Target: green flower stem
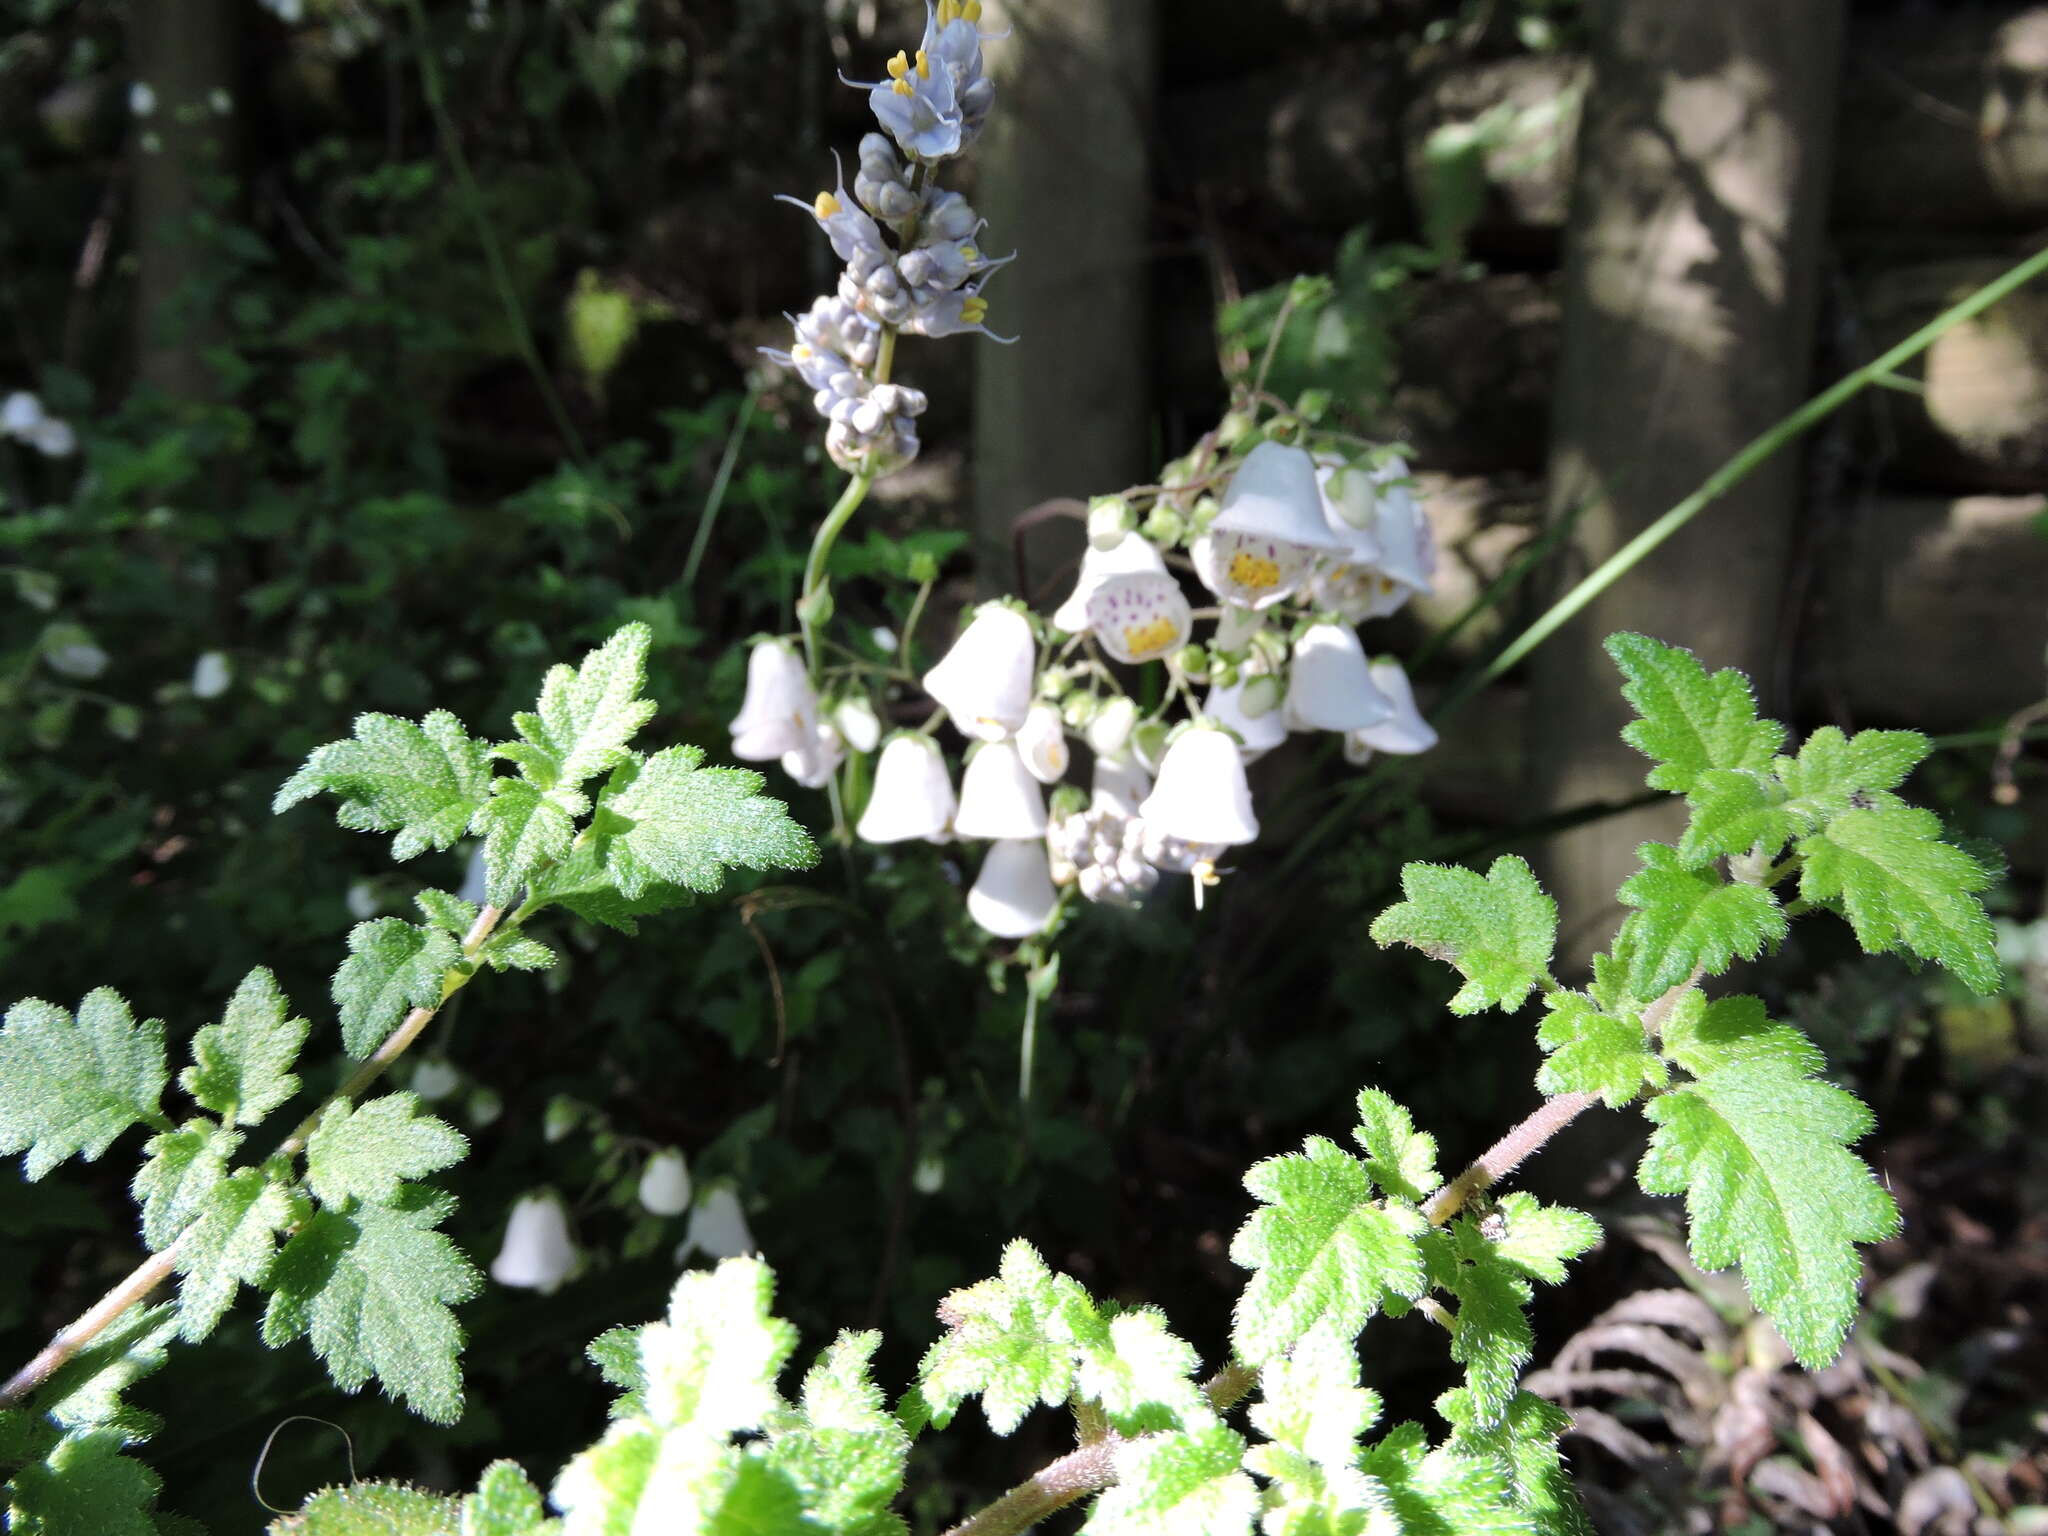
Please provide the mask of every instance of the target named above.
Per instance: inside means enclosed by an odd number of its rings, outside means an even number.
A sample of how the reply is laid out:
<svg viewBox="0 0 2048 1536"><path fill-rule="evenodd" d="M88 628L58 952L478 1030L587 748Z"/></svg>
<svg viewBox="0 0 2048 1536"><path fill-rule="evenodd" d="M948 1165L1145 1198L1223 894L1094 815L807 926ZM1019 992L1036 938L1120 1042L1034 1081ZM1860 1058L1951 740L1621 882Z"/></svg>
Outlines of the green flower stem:
<svg viewBox="0 0 2048 1536"><path fill-rule="evenodd" d="M15 1405L40 1386L81 1350L172 1275L183 1239L183 1234L145 1260L58 1334L35 1357L0 1386L0 1407ZM336 1102L357 1098L416 1040L447 1000L473 977L475 960L504 915L499 908L485 906L462 941L462 962L444 974L441 1002L432 1007L415 1007L377 1050L279 1145L271 1158L291 1158L300 1153L325 1114Z"/></svg>
<svg viewBox="0 0 2048 1536"><path fill-rule="evenodd" d="M1481 669L1471 675L1442 702L1433 718L1439 723L1536 648L1665 541L1780 450L1867 388L1885 380L1902 364L1924 352L1947 331L1981 313L2048 269L2048 246L2044 248L1950 308L1872 362L1848 374L1747 444L1693 492L1636 536L1578 584Z"/></svg>
<svg viewBox="0 0 2048 1536"><path fill-rule="evenodd" d="M825 584L825 574L831 551L840 534L863 502L873 483L873 476L861 474L850 477L840 496L818 527L807 561L797 612L808 667L814 686L819 676L819 647L811 614L812 602Z"/></svg>

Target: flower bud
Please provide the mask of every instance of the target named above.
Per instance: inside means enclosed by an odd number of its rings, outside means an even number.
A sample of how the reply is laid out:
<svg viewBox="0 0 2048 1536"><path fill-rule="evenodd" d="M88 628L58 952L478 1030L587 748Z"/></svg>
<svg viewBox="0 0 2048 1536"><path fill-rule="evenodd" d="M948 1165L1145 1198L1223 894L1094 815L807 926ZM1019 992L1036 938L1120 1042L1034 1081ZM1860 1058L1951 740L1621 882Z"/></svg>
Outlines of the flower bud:
<svg viewBox="0 0 2048 1536"><path fill-rule="evenodd" d="M638 1184L637 1193L640 1204L653 1215L668 1217L681 1214L691 1207L691 1182L684 1154L677 1148L669 1147L661 1150L648 1159Z"/></svg>
<svg viewBox="0 0 2048 1536"><path fill-rule="evenodd" d="M1164 500L1155 501L1140 527L1141 534L1150 544L1163 548L1170 548L1179 545L1187 532L1187 524L1181 514Z"/></svg>
<svg viewBox="0 0 2048 1536"><path fill-rule="evenodd" d="M1089 505L1087 515L1087 536L1092 549L1105 553L1116 548L1136 526L1136 516L1123 497L1111 495L1094 498Z"/></svg>
<svg viewBox="0 0 2048 1536"><path fill-rule="evenodd" d="M1207 680L1210 662L1207 651L1200 644L1191 644L1183 647L1174 659L1174 664L1189 681L1199 683Z"/></svg>
<svg viewBox="0 0 2048 1536"><path fill-rule="evenodd" d="M729 1186L719 1186L706 1194L692 1213L685 1237L675 1252L680 1263L693 1253L701 1252L714 1260L745 1255L755 1251L756 1246L737 1195Z"/></svg>

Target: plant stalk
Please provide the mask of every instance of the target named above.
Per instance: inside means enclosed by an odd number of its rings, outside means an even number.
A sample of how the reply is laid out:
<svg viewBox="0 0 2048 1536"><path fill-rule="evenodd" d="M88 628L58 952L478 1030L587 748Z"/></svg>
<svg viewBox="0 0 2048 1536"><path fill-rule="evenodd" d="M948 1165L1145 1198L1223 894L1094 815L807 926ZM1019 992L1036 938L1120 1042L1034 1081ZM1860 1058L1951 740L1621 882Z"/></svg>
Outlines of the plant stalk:
<svg viewBox="0 0 2048 1536"><path fill-rule="evenodd" d="M32 1359L0 1386L0 1408L19 1403L173 1273L184 1233L145 1260L58 1334ZM473 970L455 967L444 975L441 1001L432 1007L415 1007L385 1041L281 1143L272 1156L296 1156L334 1103L359 1097L415 1041L446 1001L472 978ZM485 905L463 939L462 952L465 962L473 962L503 916L502 909Z"/></svg>

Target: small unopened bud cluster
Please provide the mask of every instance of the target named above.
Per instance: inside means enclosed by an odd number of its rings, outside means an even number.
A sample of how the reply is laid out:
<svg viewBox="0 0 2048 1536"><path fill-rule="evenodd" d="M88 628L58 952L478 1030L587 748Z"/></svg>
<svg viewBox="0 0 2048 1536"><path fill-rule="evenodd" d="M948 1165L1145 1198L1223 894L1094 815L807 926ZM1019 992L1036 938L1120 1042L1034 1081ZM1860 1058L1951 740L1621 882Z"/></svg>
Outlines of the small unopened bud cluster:
<svg viewBox="0 0 2048 1536"><path fill-rule="evenodd" d="M1135 905L1157 885L1160 871L1146 858L1147 827L1139 818L1124 814L1112 806L1099 805L1054 823L1048 834L1051 876L1056 885L1073 884L1087 900L1120 905Z"/></svg>
<svg viewBox="0 0 2048 1536"><path fill-rule="evenodd" d="M988 258L975 242L983 221L961 193L936 186L934 168L972 143L994 101L993 87L983 71L977 3L943 0L930 7L923 44L914 57L901 52L890 62L887 80L865 87L882 128L863 137L851 197L843 183L809 202L783 198L809 210L844 265L833 294L819 298L796 324L796 342L787 353L764 348L769 357L797 371L814 392L814 405L828 423L826 447L836 465L850 473L877 477L905 466L919 451L914 421L928 405L921 392L888 382L895 333L942 337L986 328L987 303L980 290L990 274L1011 258Z"/></svg>

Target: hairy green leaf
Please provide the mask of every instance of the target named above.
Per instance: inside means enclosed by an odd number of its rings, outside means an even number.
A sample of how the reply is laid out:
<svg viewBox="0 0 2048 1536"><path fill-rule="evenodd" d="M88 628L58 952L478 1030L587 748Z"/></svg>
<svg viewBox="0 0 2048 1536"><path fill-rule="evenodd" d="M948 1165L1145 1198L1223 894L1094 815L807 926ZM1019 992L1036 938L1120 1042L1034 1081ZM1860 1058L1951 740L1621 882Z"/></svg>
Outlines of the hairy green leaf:
<svg viewBox="0 0 2048 1536"><path fill-rule="evenodd" d="M1759 845L1773 853L1805 827L1805 822L1788 803L1782 784L1772 775L1748 769L1706 769L1697 773L1688 796L1690 819L1677 848L1681 862L1688 867L1701 867L1720 857L1742 855Z"/></svg>
<svg viewBox="0 0 2048 1536"><path fill-rule="evenodd" d="M165 1361L168 1345L178 1332L177 1308L168 1302L132 1308L53 1373L34 1395L37 1431L53 1429L68 1433L96 1430L111 1430L130 1443L146 1440L161 1427L157 1416L124 1401L122 1394L135 1382L154 1373Z"/></svg>
<svg viewBox="0 0 2048 1536"><path fill-rule="evenodd" d="M1237 1233L1229 1250L1232 1261L1255 1272L1240 1297L1233 1322L1233 1344L1246 1362L1263 1366L1316 1326L1324 1323L1352 1339L1389 1299L1412 1299L1423 1293L1424 1275L1416 1238L1426 1225L1412 1206L1400 1201L1377 1202L1364 1164L1325 1138L1308 1137L1302 1153L1272 1157L1255 1165L1245 1174L1245 1187L1264 1204Z"/></svg>
<svg viewBox="0 0 2048 1536"><path fill-rule="evenodd" d="M1740 1263L1752 1296L1804 1364L1817 1368L1833 1358L1855 1313L1860 1260L1855 1244L1883 1239L1898 1229L1894 1202L1861 1160L1845 1149L1870 1129L1870 1115L1854 1098L1778 1055L1729 1061L1644 1107L1657 1128L1639 1168L1639 1183L1649 1194L1685 1194L1692 1258L1706 1271Z"/></svg>
<svg viewBox="0 0 2048 1536"><path fill-rule="evenodd" d="M195 1034L191 1045L193 1064L182 1071L179 1082L197 1103L231 1123L254 1126L299 1091L299 1078L291 1071L309 1029L306 1019L289 1017L289 1006L270 971L259 967L247 974L228 1003L220 1023L203 1026Z"/></svg>
<svg viewBox="0 0 2048 1536"><path fill-rule="evenodd" d="M451 893L433 888L425 888L416 893L415 902L429 924L439 928L459 939L465 938L480 912L477 905Z"/></svg>
<svg viewBox="0 0 2048 1536"><path fill-rule="evenodd" d="M313 1495L296 1515L272 1525L275 1536L458 1536L460 1515L455 1501L445 1496L399 1483L366 1481L321 1490Z"/></svg>
<svg viewBox="0 0 2048 1536"><path fill-rule="evenodd" d="M950 1293L938 1309L946 1329L920 1362L919 1386L935 1427L944 1428L963 1399L978 1394L991 1427L999 1434L1010 1434L1034 1405L1057 1406L1065 1401L1075 1385L1075 1335L1093 1326L1096 1309L1083 1288L1069 1277L1052 1272L1030 1244L1018 1238L1005 1248L997 1277Z"/></svg>
<svg viewBox="0 0 2048 1536"><path fill-rule="evenodd" d="M559 1523L547 1519L540 1494L516 1463L500 1459L486 1468L474 1492L461 1499L458 1536L545 1536L559 1530Z"/></svg>
<svg viewBox="0 0 2048 1536"><path fill-rule="evenodd" d="M1524 1536L1533 1529L1529 1518L1516 1507L1505 1477L1493 1458L1465 1455L1448 1445L1430 1450L1424 1430L1409 1422L1398 1426L1362 1454L1359 1468L1381 1485L1385 1506L1391 1510L1403 1536Z"/></svg>
<svg viewBox="0 0 2048 1536"><path fill-rule="evenodd" d="M1404 1199L1419 1202L1441 1182L1435 1166L1437 1143L1433 1135L1416 1131L1408 1109L1380 1090L1368 1086L1358 1094L1357 1105L1360 1122L1352 1134L1367 1155L1364 1161L1368 1175L1381 1190Z"/></svg>
<svg viewBox="0 0 2048 1536"><path fill-rule="evenodd" d="M1148 1307L1121 1312L1105 1320L1093 1319L1077 1331L1077 1369L1075 1389L1080 1398L1098 1403L1112 1426L1121 1433L1134 1434L1170 1428L1194 1428L1215 1418L1199 1385L1192 1378L1200 1363L1194 1348L1172 1333L1162 1312Z"/></svg>
<svg viewBox="0 0 2048 1536"><path fill-rule="evenodd" d="M1800 839L1802 897L1841 909L1867 952L1903 949L1940 964L1981 995L1997 991L2002 979L1991 923L1975 893L1990 885L1993 874L1971 855L1941 839L1941 823L1931 812L1902 804L1844 812L1820 831Z"/></svg>
<svg viewBox="0 0 2048 1536"><path fill-rule="evenodd" d="M1660 1089L1669 1077L1666 1065L1651 1047L1641 1023L1633 1016L1617 1017L1602 1011L1588 995L1576 992L1558 992L1544 999L1548 1012L1538 1032L1538 1043L1548 1055L1535 1080L1540 1092L1552 1096L1575 1092L1598 1094L1610 1108L1618 1108L1639 1096L1645 1088Z"/></svg>
<svg viewBox="0 0 2048 1536"><path fill-rule="evenodd" d="M1216 1424L1206 1428L1149 1436L1123 1443L1115 1453L1117 1483L1098 1497L1082 1530L1085 1536L1245 1536L1258 1509L1258 1491L1241 1468L1245 1442L1234 1431Z"/></svg>
<svg viewBox="0 0 2048 1536"><path fill-rule="evenodd" d="M631 623L622 628L574 668L560 663L545 676L536 712L515 715L514 724L529 751L517 751L515 743L501 749L539 790L572 789L626 760L630 740L656 711L655 702L640 697L651 631L644 623Z"/></svg>
<svg viewBox="0 0 2048 1536"><path fill-rule="evenodd" d="M1542 890L1526 862L1510 854L1497 859L1485 876L1460 868L1410 862L1401 872L1404 901L1382 912L1371 927L1371 937L1382 946L1403 942L1455 967L1467 980L1448 1005L1455 1013L1470 1014L1491 1006L1513 1011L1548 974L1556 930L1556 905Z"/></svg>
<svg viewBox="0 0 2048 1536"><path fill-rule="evenodd" d="M1527 1278L1560 1285L1565 1279L1565 1263L1591 1249L1601 1239L1601 1226L1588 1214L1570 1207L1545 1205L1529 1193L1516 1191L1500 1197L1490 1218L1480 1221L1479 1231L1491 1244L1494 1258Z"/></svg>
<svg viewBox="0 0 2048 1536"><path fill-rule="evenodd" d="M452 1202L418 1186L410 1186L390 1205L360 1205L344 1213L323 1208L304 1221L275 1259L270 1278L273 1294L263 1322L263 1340L273 1348L305 1335L340 1389L355 1392L374 1377L423 1417L438 1423L452 1423L461 1413L460 1330L450 1307L475 1295L480 1279L466 1258L437 1228Z"/></svg>
<svg viewBox="0 0 2048 1536"><path fill-rule="evenodd" d="M906 1526L889 1508L902 1485L910 1440L869 1375L870 1360L882 1338L878 1332L844 1333L823 1353L804 1380L799 1406L780 1412L771 1423L768 1456L771 1465L798 1490L805 1510L825 1530L850 1536L893 1536Z"/></svg>
<svg viewBox="0 0 2048 1536"><path fill-rule="evenodd" d="M1812 825L1852 810L1899 803L1890 794L1933 749L1930 740L1915 731L1866 730L1849 737L1834 726L1823 726L1809 736L1794 761L1779 761L1778 773L1796 812Z"/></svg>
<svg viewBox="0 0 2048 1536"><path fill-rule="evenodd" d="M500 779L493 785L495 792L477 816L476 828L485 836L486 901L499 908L510 907L538 869L567 855L576 832L573 815L557 801L525 779Z"/></svg>
<svg viewBox="0 0 2048 1536"><path fill-rule="evenodd" d="M667 1321L648 1324L639 1330L638 1353L645 1384L641 1394L646 1416L658 1426L717 1437L760 1427L780 1405L774 1383L797 1340L795 1327L772 1314L773 1276L767 1265L755 1258L727 1258L711 1271L685 1271L672 1290Z"/></svg>
<svg viewBox="0 0 2048 1536"><path fill-rule="evenodd" d="M728 865L757 869L807 869L817 862L816 847L780 802L761 795L762 776L744 769L700 769L703 753L695 747L673 747L617 769L603 792L593 828L602 840L606 872L622 896L633 902L663 883L706 894L721 888Z"/></svg>
<svg viewBox="0 0 2048 1536"><path fill-rule="evenodd" d="M338 1208L351 1199L379 1205L392 1203L404 1183L459 1162L469 1148L466 1137L445 1122L423 1111L415 1093L401 1090L356 1106L343 1099L328 1106L308 1139L306 1149L308 1176L313 1192L324 1205Z"/></svg>
<svg viewBox="0 0 2048 1536"><path fill-rule="evenodd" d="M336 972L332 993L339 1012L345 1049L355 1058L370 1056L413 1007L438 1007L444 998L444 975L461 957L460 943L447 932L389 916L358 924L349 935L350 954Z"/></svg>
<svg viewBox="0 0 2048 1536"><path fill-rule="evenodd" d="M1789 924L1775 896L1765 887L1721 880L1713 871L1684 869L1674 848L1650 841L1636 850L1644 866L1620 887L1619 900L1638 910L1622 925L1630 959L1629 990L1637 996L1654 997L1685 982L1697 968L1716 975L1738 956L1751 959L1784 938Z"/></svg>
<svg viewBox="0 0 2048 1536"><path fill-rule="evenodd" d="M606 866L607 851L601 838L576 846L562 863L537 875L530 897L534 900L561 907L582 918L635 937L640 919L691 905L696 899L694 893L664 882L652 882L630 900L618 891Z"/></svg>
<svg viewBox="0 0 2048 1536"><path fill-rule="evenodd" d="M1683 793L1691 790L1699 775L1708 769L1767 769L1783 741L1785 729L1775 721L1759 720L1746 678L1730 668L1709 675L1691 653L1636 634L1611 635L1604 644L1625 677L1623 692L1641 718L1623 729L1623 740L1658 763L1646 779L1650 787Z"/></svg>
<svg viewBox="0 0 2048 1536"><path fill-rule="evenodd" d="M265 1285L276 1248L276 1235L290 1223L295 1213L285 1186L267 1179L260 1169L239 1170L214 1186L178 1245L174 1264L180 1276L179 1321L181 1337L194 1342L210 1334L232 1304L242 1284Z"/></svg>
<svg viewBox="0 0 2048 1536"><path fill-rule="evenodd" d="M64 1437L40 1460L17 1469L0 1494L6 1529L15 1536L158 1536L158 1528L150 1512L161 1483L156 1474L142 1463L122 1454L123 1439L116 1431L98 1430Z"/></svg>
<svg viewBox="0 0 2048 1536"><path fill-rule="evenodd" d="M1473 1412L1470 1393L1460 1388L1439 1398L1438 1409L1456 1428L1448 1447L1457 1455L1475 1461L1490 1461L1504 1482L1510 1503L1526 1517L1534 1536L1594 1536L1594 1531L1564 1467L1559 1440L1571 1423L1571 1415L1560 1406L1525 1392L1518 1392L1498 1418L1482 1423Z"/></svg>
<svg viewBox="0 0 2048 1536"><path fill-rule="evenodd" d="M1359 1385L1359 1364L1352 1341L1327 1325L1305 1333L1288 1354L1267 1362L1260 1370L1260 1397L1248 1411L1249 1422L1270 1440L1328 1468L1348 1467L1357 1459L1359 1439L1375 1425L1382 1409L1378 1394Z"/></svg>
<svg viewBox="0 0 2048 1536"><path fill-rule="evenodd" d="M1702 992L1685 993L1667 1016L1662 1033L1663 1050L1671 1060L1697 1078L1736 1062L1761 1058L1779 1059L1802 1075L1819 1073L1826 1064L1819 1050L1797 1029L1770 1020L1760 998L1738 995L1708 1001Z"/></svg>
<svg viewBox="0 0 2048 1536"><path fill-rule="evenodd" d="M558 960L556 952L543 942L514 929L504 929L494 933L479 952L478 958L495 970L541 971L551 968Z"/></svg>
<svg viewBox="0 0 2048 1536"><path fill-rule="evenodd" d="M351 830L396 832L392 857L402 862L428 849L444 850L465 834L488 796L492 774L484 745L469 738L458 718L444 711L434 711L418 725L383 714L363 714L356 719L354 737L319 747L274 796L273 813L279 813L324 791L339 796L338 823Z"/></svg>
<svg viewBox="0 0 2048 1536"><path fill-rule="evenodd" d="M1562 1282L1565 1262L1597 1243L1601 1229L1588 1215L1568 1208L1545 1206L1527 1193L1509 1193L1487 1217L1464 1216L1423 1239L1432 1282L1450 1291L1459 1300L1451 1340L1452 1359L1466 1367L1466 1385L1473 1423L1495 1424L1516 1395L1519 1372L1533 1354L1534 1333L1523 1310L1533 1295L1531 1281Z"/></svg>
<svg viewBox="0 0 2048 1536"><path fill-rule="evenodd" d="M99 988L85 995L76 1016L38 999L25 999L8 1010L0 1030L0 1154L27 1153L24 1173L32 1182L72 1155L95 1161L131 1124L156 1118L167 1075L161 1021L135 1022L126 1002L110 988Z"/></svg>
<svg viewBox="0 0 2048 1536"><path fill-rule="evenodd" d="M145 1145L146 1159L132 1180L131 1191L142 1207L142 1229L145 1246L156 1252L173 1240L227 1173L228 1162L242 1140L240 1134L207 1118L197 1116L176 1130L158 1134Z"/></svg>

